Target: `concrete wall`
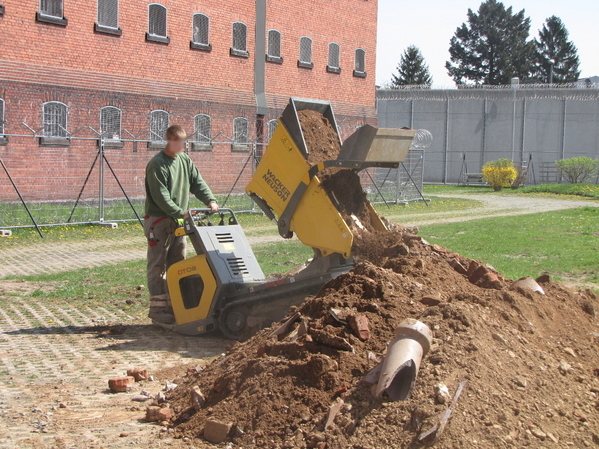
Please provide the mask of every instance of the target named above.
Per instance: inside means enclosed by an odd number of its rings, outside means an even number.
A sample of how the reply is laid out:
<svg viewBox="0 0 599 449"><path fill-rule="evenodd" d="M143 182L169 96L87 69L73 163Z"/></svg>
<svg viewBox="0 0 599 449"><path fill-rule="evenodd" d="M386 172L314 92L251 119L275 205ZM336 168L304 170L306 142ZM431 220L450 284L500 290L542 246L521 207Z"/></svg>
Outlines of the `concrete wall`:
<svg viewBox="0 0 599 449"><path fill-rule="evenodd" d="M526 164L532 155L532 170L529 182L541 182L541 167L560 159L581 156L599 158L599 88L529 88L521 86L517 90L511 87L491 89L432 90L428 89L382 90L377 91L377 102L379 127L407 127L427 129L432 133L434 140L425 153L424 182L457 183L461 172L464 155L469 173L479 173L484 163L501 158L510 158L517 164Z"/></svg>

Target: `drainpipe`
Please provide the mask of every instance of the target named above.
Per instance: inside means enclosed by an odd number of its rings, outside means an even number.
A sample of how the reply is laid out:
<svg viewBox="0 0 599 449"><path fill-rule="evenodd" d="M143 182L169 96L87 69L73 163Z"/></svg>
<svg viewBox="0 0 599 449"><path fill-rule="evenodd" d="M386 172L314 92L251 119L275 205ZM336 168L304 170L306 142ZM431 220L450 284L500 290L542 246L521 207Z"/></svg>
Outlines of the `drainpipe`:
<svg viewBox="0 0 599 449"><path fill-rule="evenodd" d="M257 116L264 116L268 112L265 94L265 66L266 44L266 0L256 0L256 22L255 39L254 62L254 89L256 98Z"/></svg>

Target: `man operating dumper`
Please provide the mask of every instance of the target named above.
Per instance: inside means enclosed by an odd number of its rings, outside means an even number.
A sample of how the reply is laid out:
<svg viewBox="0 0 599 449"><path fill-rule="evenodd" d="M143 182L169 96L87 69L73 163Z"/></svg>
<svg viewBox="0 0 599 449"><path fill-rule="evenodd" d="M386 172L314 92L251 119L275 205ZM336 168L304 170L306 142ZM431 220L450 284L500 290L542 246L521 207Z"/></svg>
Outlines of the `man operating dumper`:
<svg viewBox="0 0 599 449"><path fill-rule="evenodd" d="M189 196L192 192L197 198L209 207L212 213L218 212L219 208L213 194L188 155L184 153L186 134L180 125L171 125L166 132L167 145L164 150L155 155L147 164L145 182L146 195L144 225L144 232L148 242L147 257L147 280L150 297L150 308L148 317L159 324L175 324L175 319L167 289L165 277L166 270L174 263L185 259L186 245L185 236L175 236L174 231L179 226L178 219L186 218L189 205Z"/></svg>

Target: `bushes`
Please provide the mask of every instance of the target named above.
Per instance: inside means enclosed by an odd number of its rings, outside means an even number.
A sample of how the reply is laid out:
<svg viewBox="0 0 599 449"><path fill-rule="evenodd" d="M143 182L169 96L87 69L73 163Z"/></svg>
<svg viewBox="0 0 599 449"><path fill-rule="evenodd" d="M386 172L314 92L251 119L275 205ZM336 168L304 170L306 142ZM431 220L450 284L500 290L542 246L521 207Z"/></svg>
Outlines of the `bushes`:
<svg viewBox="0 0 599 449"><path fill-rule="evenodd" d="M494 191L498 191L505 187L510 187L516 179L518 175L518 172L514 166L513 161L509 159L498 159L500 160L488 162L483 165L482 171L483 179L492 187Z"/></svg>
<svg viewBox="0 0 599 449"><path fill-rule="evenodd" d="M586 180L599 173L599 160L586 157L574 157L576 158L564 159L555 162L559 174L567 180L568 182L573 184L578 183L582 183Z"/></svg>

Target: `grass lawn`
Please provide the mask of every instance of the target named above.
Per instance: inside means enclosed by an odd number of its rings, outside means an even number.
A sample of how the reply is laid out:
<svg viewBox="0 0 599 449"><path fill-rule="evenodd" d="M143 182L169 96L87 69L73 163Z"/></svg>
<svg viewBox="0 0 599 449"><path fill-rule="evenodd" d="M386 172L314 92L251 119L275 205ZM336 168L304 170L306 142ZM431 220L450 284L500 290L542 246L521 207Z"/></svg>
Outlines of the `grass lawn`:
<svg viewBox="0 0 599 449"><path fill-rule="evenodd" d="M599 199L599 185L595 184L543 184L541 185L525 187L517 191L519 193L551 193L561 195L579 196Z"/></svg>
<svg viewBox="0 0 599 449"><path fill-rule="evenodd" d="M599 208L584 207L576 209L510 217L488 218L464 222L424 226L420 228L420 234L429 241L447 247L463 256L481 260L492 265L506 276L513 278L529 275L534 276L544 273L566 280L578 279L599 284Z"/></svg>

